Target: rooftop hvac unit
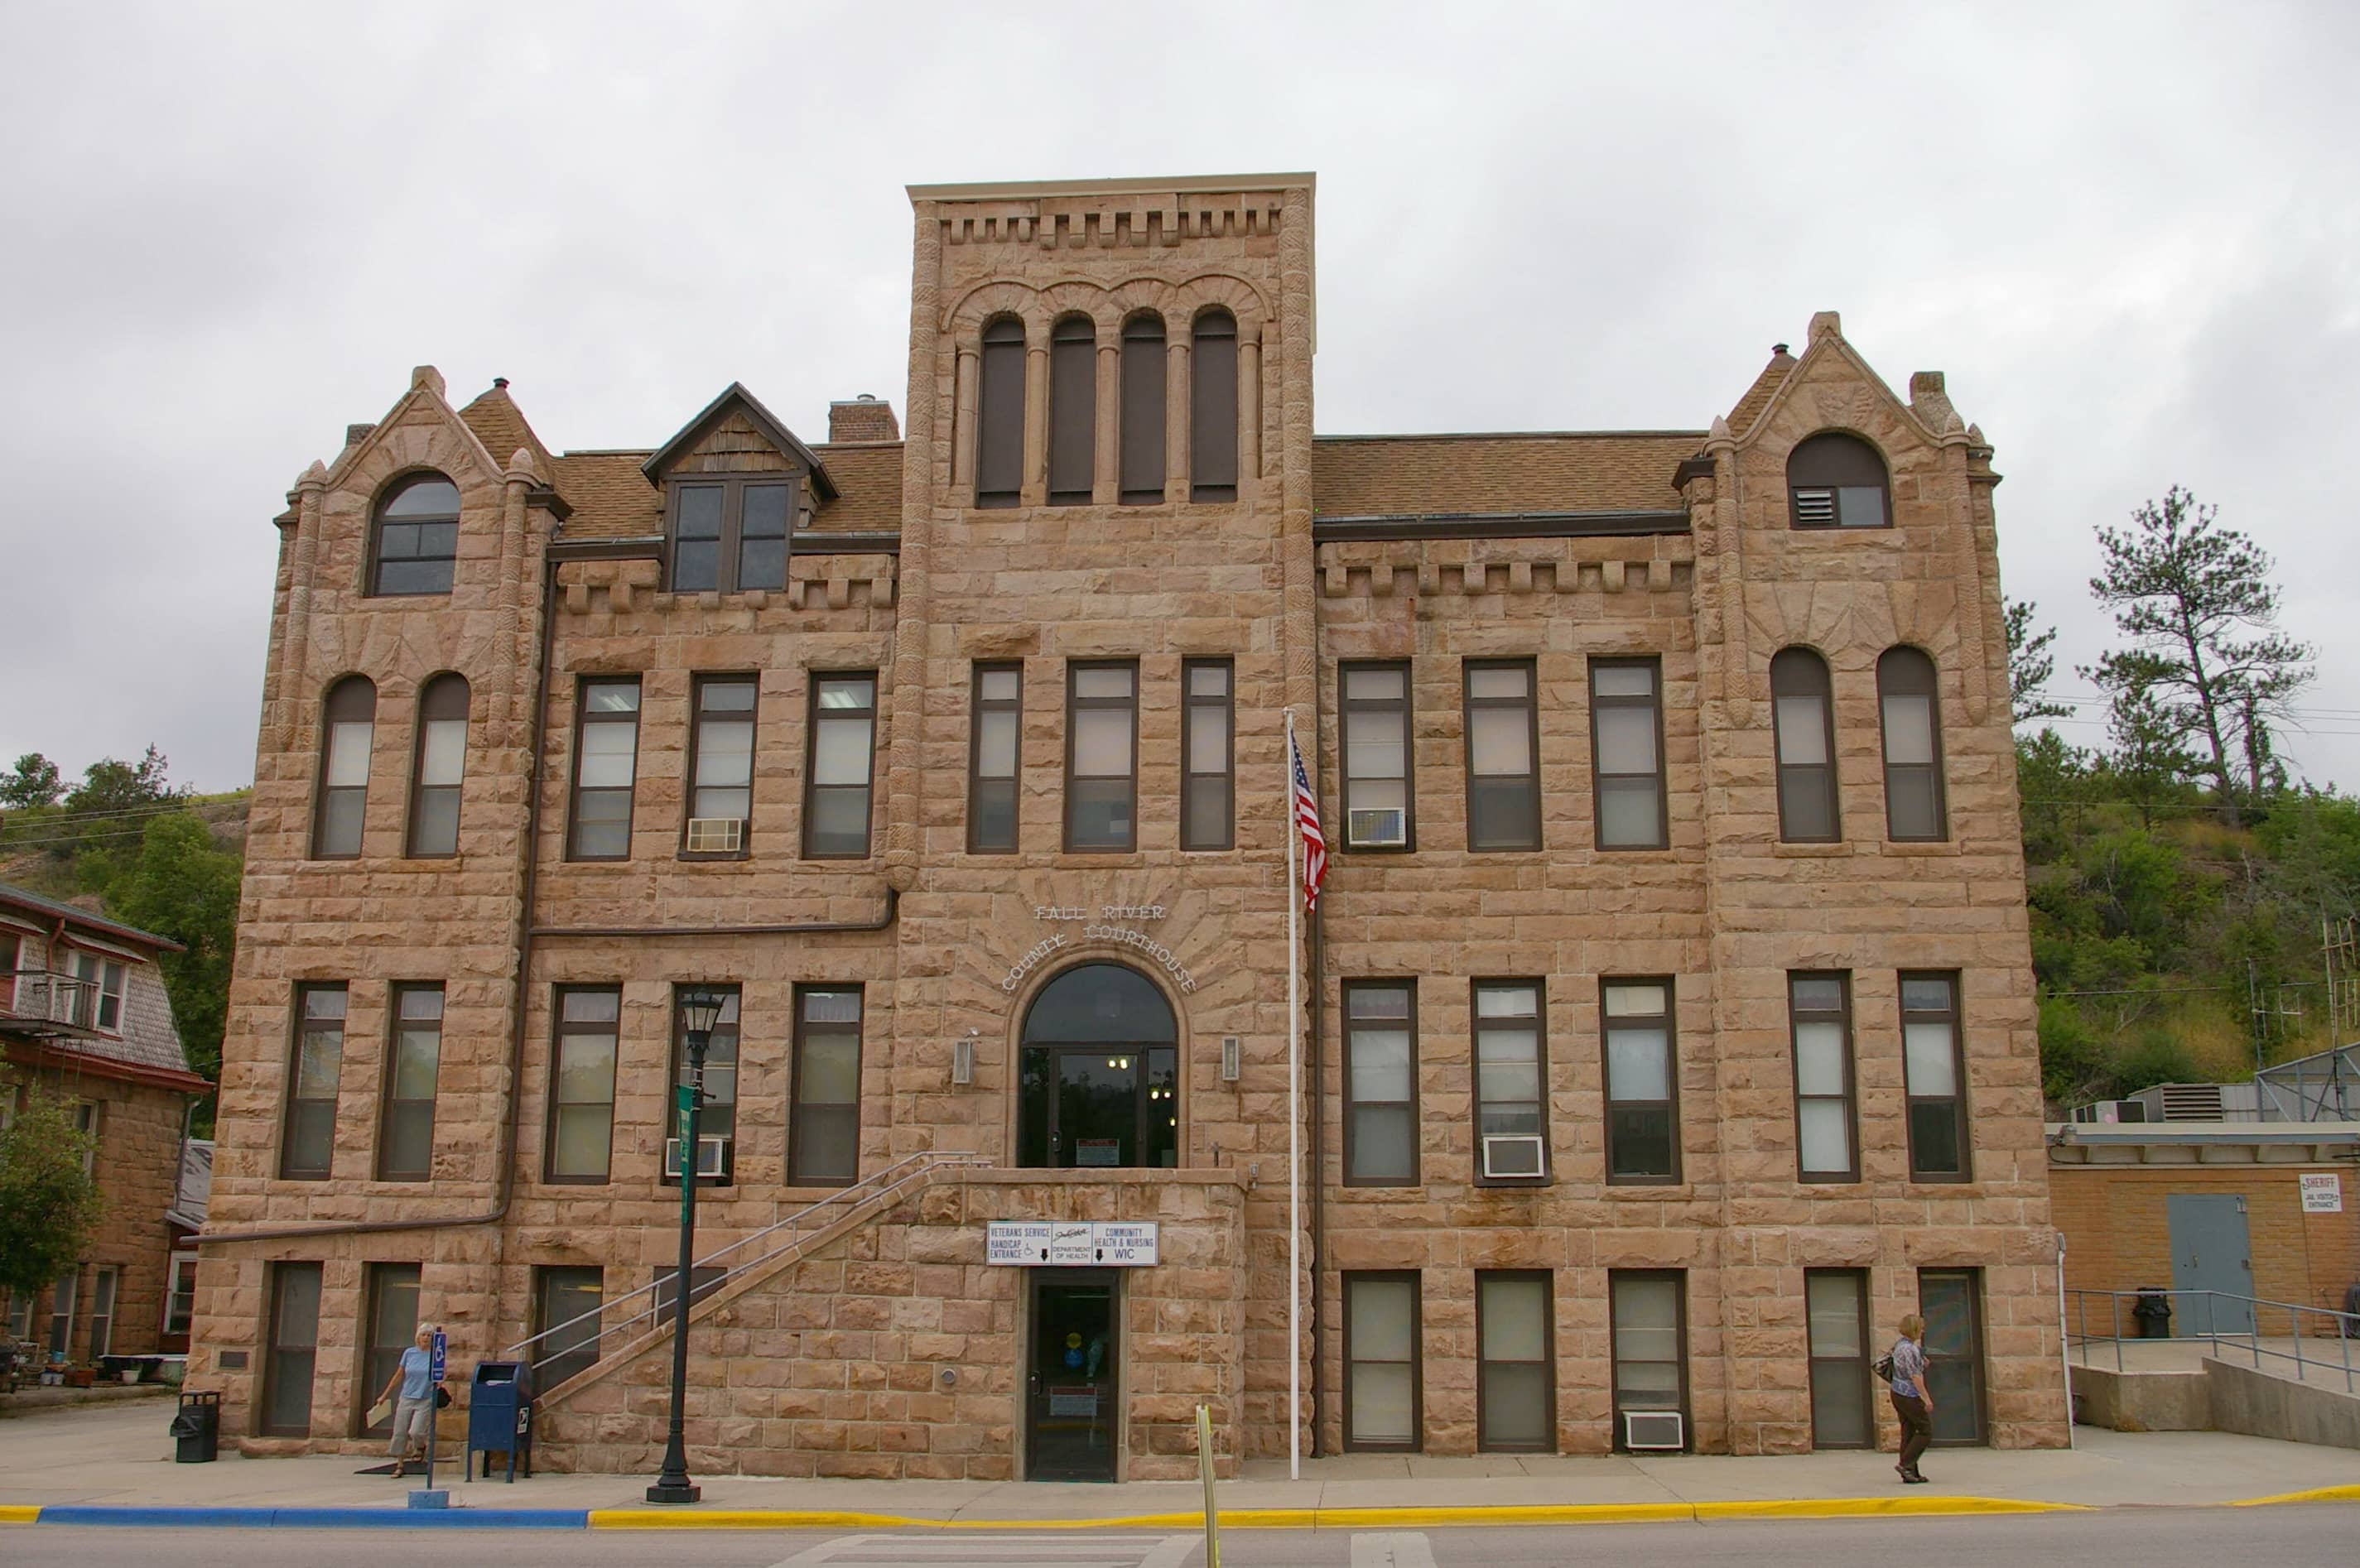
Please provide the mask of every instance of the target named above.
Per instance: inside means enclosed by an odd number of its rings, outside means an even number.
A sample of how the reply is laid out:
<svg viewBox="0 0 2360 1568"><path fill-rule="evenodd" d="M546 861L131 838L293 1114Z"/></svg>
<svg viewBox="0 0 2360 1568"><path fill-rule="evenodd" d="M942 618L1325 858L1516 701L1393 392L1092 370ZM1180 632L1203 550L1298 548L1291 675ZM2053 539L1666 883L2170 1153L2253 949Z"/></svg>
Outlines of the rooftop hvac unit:
<svg viewBox="0 0 2360 1568"><path fill-rule="evenodd" d="M730 1138L726 1136L700 1136L698 1142L697 1173L700 1179L716 1179L727 1175ZM663 1171L668 1177L677 1178L679 1172L680 1156L679 1138L666 1138L663 1158Z"/></svg>
<svg viewBox="0 0 2360 1568"><path fill-rule="evenodd" d="M1648 1452L1678 1451L1685 1447L1684 1417L1677 1410L1623 1410L1622 1415L1624 1426L1624 1445L1628 1450Z"/></svg>
<svg viewBox="0 0 2360 1568"><path fill-rule="evenodd" d="M2071 1118L2076 1124L2130 1124L2144 1123L2148 1119L2147 1107L2143 1101L2136 1099L2099 1101L2074 1108Z"/></svg>
<svg viewBox="0 0 2360 1568"><path fill-rule="evenodd" d="M1534 1135L1488 1135L1481 1137L1482 1175L1487 1179L1536 1179L1546 1176L1546 1148L1543 1138Z"/></svg>
<svg viewBox="0 0 2360 1568"><path fill-rule="evenodd" d="M2221 1086L2217 1084L2162 1084L2149 1093L2163 1121L2219 1121L2224 1116Z"/></svg>
<svg viewBox="0 0 2360 1568"><path fill-rule="evenodd" d="M1361 847L1399 847L1406 844L1406 811L1404 808L1356 809L1348 812L1347 839L1350 845Z"/></svg>
<svg viewBox="0 0 2360 1568"><path fill-rule="evenodd" d="M688 820L685 850L690 853L739 853L743 850L745 820L737 818L692 818Z"/></svg>

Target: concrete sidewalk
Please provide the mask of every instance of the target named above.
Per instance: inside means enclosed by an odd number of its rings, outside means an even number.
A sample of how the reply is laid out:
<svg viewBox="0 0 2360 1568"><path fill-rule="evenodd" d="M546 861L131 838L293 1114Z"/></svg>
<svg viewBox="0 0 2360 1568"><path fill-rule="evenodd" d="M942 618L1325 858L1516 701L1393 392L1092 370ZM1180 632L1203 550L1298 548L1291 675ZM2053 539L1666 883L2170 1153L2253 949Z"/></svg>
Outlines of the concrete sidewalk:
<svg viewBox="0 0 2360 1568"><path fill-rule="evenodd" d="M1284 1464L1251 1464L1244 1477L1218 1488L1223 1519L1233 1526L1410 1523L1412 1514L1446 1515L1425 1522L1474 1523L1483 1512L1502 1522L1574 1522L1576 1519L1804 1516L1876 1512L2012 1511L2019 1508L2224 1505L2332 1488L2360 1501L2360 1463L2352 1452L2211 1432L2129 1434L2081 1428L2078 1451L1935 1450L1925 1462L1934 1484L1903 1489L1887 1454L1838 1452L1786 1456L1638 1458L1348 1456L1306 1463L1302 1480L1288 1481ZM455 1507L479 1516L497 1509L586 1515L591 1525L625 1528L692 1520L777 1528L868 1527L885 1521L962 1526L1169 1520L1197 1509L1202 1496L1195 1483L1055 1484L825 1480L699 1475L705 1500L691 1509L648 1510L642 1496L650 1476L547 1474L526 1482L462 1481L454 1465L437 1471ZM348 1454L247 1460L230 1454L207 1465L171 1463L165 1406L50 1410L0 1422L0 1516L24 1522L31 1508L239 1508L268 1513L320 1509L402 1513L416 1480L355 1475L368 1459Z"/></svg>

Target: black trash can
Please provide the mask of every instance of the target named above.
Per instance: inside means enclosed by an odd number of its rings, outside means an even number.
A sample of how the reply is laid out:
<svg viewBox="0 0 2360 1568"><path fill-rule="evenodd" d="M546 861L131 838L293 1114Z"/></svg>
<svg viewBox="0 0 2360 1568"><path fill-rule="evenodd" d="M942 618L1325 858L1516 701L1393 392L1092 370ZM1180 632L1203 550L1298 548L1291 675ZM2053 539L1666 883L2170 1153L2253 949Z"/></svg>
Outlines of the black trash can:
<svg viewBox="0 0 2360 1568"><path fill-rule="evenodd" d="M2137 1325L2137 1337L2144 1339L2164 1339L2171 1336L2170 1322L2173 1312L2168 1292L2161 1288L2149 1287L2139 1290L2131 1312Z"/></svg>
<svg viewBox="0 0 2360 1568"><path fill-rule="evenodd" d="M216 1391L183 1391L180 1396L178 1410L170 1424L169 1432L176 1441L176 1463L213 1462L217 1456L221 1394Z"/></svg>

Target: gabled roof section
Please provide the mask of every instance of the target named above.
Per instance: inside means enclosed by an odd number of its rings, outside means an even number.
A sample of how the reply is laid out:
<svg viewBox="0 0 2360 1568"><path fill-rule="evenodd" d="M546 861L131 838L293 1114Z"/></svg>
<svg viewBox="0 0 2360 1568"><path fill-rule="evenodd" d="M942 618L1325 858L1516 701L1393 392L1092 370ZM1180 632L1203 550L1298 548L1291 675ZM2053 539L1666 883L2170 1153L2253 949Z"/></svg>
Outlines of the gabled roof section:
<svg viewBox="0 0 2360 1568"><path fill-rule="evenodd" d="M835 499L836 487L820 459L740 383L734 382L642 463L642 472L650 484L660 484L670 465L678 456L694 447L711 428L734 409L741 413L782 452L804 463L812 474L814 489L821 501Z"/></svg>
<svg viewBox="0 0 2360 1568"><path fill-rule="evenodd" d="M1747 430L1767 408L1775 393L1799 362L1789 353L1787 343L1775 344L1771 359L1729 415L1728 425L1732 433L1742 433Z"/></svg>
<svg viewBox="0 0 2360 1568"><path fill-rule="evenodd" d="M533 453L540 474L545 477L556 474L552 454L538 437L508 393L506 377L496 378L492 387L457 413L488 452L504 457L521 448Z"/></svg>
<svg viewBox="0 0 2360 1568"><path fill-rule="evenodd" d="M1918 408L1896 396L1891 387L1842 334L1840 313L1825 310L1812 316L1806 350L1801 356L1787 361L1783 374L1773 376L1782 368L1776 354L1728 421L1726 435L1742 444L1762 427L1772 412L1810 381L1826 379L1819 367L1830 357L1841 361L1857 379L1884 399L1896 417L1915 429L1928 444L1940 444L1958 419L1946 396L1939 400L1946 429L1935 429ZM1755 408L1754 397L1767 385L1768 390ZM1963 426L1958 426L1956 439L1964 440Z"/></svg>
<svg viewBox="0 0 2360 1568"><path fill-rule="evenodd" d="M181 952L183 946L172 939L125 925L87 909L39 895L13 885L0 884L0 909L37 920L46 926L53 926L61 920L70 929L78 927L94 935L108 937L149 949L151 953Z"/></svg>
<svg viewBox="0 0 2360 1568"><path fill-rule="evenodd" d="M345 447L323 471L325 481L331 487L340 483L366 453L390 438L415 408L422 405L449 425L482 461L482 473L496 479L503 475L506 453L495 456L476 429L446 401L444 379L435 366L421 365L412 370L410 387L360 441Z"/></svg>

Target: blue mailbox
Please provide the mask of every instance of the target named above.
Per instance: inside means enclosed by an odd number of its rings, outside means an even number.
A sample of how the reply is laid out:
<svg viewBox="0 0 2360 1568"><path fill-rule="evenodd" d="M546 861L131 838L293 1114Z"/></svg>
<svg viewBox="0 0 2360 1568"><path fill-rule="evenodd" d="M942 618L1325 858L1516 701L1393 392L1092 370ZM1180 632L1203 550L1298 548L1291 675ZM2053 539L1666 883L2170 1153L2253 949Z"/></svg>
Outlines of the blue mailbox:
<svg viewBox="0 0 2360 1568"><path fill-rule="evenodd" d="M530 1365L522 1361L480 1361L475 1368L468 1415L466 1477L472 1481L475 1473L475 1455L484 1454L483 1474L488 1479L493 1454L508 1455L506 1480L514 1482L520 1456L525 1475L530 1476L531 1377Z"/></svg>

